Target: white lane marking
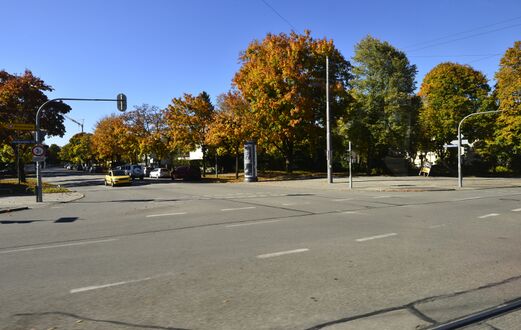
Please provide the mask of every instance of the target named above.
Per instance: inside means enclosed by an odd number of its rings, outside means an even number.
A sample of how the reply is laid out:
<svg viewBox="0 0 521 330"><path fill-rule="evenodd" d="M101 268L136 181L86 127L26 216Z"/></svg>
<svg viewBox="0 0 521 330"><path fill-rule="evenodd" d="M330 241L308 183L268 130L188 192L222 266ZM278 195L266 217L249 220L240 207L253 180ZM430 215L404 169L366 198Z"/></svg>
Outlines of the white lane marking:
<svg viewBox="0 0 521 330"><path fill-rule="evenodd" d="M283 221L281 220L271 220L267 221L259 221L255 222L247 223L234 224L225 226L226 228L230 228L237 227L253 225L262 224L278 222Z"/></svg>
<svg viewBox="0 0 521 330"><path fill-rule="evenodd" d="M341 213L344 214L355 214L362 215L364 214L357 211L345 211Z"/></svg>
<svg viewBox="0 0 521 330"><path fill-rule="evenodd" d="M388 233L386 234L378 235L374 236L357 239L355 240L358 242L363 242L365 241L377 239L389 237L398 235L396 234L398 233Z"/></svg>
<svg viewBox="0 0 521 330"><path fill-rule="evenodd" d="M287 206L302 205L307 205L311 203L307 202L304 202L300 203L294 202L296 203L284 203L280 205Z"/></svg>
<svg viewBox="0 0 521 330"><path fill-rule="evenodd" d="M51 209L60 209L64 207L61 206L55 206L51 207Z"/></svg>
<svg viewBox="0 0 521 330"><path fill-rule="evenodd" d="M91 241L86 241L82 242L70 243L54 245L43 246L24 248L9 250L4 251L0 251L0 254L19 252L31 251L35 250L46 249L64 247L75 246L91 244L102 243L114 241L118 241L117 237L112 239L99 240Z"/></svg>
<svg viewBox="0 0 521 330"><path fill-rule="evenodd" d="M476 197L471 197L459 199L456 201L463 201L472 200L479 199L482 197L478 196L474 196Z"/></svg>
<svg viewBox="0 0 521 330"><path fill-rule="evenodd" d="M345 198L341 199L334 199L331 201L336 202L348 201L353 200L353 198Z"/></svg>
<svg viewBox="0 0 521 330"><path fill-rule="evenodd" d="M385 198L391 198L391 196L373 196L372 198L376 199Z"/></svg>
<svg viewBox="0 0 521 330"><path fill-rule="evenodd" d="M134 283L145 281L152 279L152 277L149 277L145 278L134 280L125 281L106 284L94 286L90 286L79 288L69 290L71 294L88 291L94 290L111 287Z"/></svg>
<svg viewBox="0 0 521 330"><path fill-rule="evenodd" d="M223 212L229 211L244 210L249 209L253 209L257 208L255 207L251 206L253 207L249 207L235 208L229 208L221 209L221 211L225 211Z"/></svg>
<svg viewBox="0 0 521 330"><path fill-rule="evenodd" d="M183 215L188 213L186 212L178 212L174 213L170 213L160 214L147 215L146 217L148 218L155 217L159 217L175 215Z"/></svg>
<svg viewBox="0 0 521 330"><path fill-rule="evenodd" d="M444 227L447 225L444 224L440 224L438 225L434 225L428 227L431 229L432 229Z"/></svg>
<svg viewBox="0 0 521 330"><path fill-rule="evenodd" d="M513 212L520 212L521 210L521 208L516 209L510 210Z"/></svg>
<svg viewBox="0 0 521 330"><path fill-rule="evenodd" d="M492 213L488 214L481 216L477 217L480 219L484 219L485 218L499 216L500 214L495 213Z"/></svg>
<svg viewBox="0 0 521 330"><path fill-rule="evenodd" d="M309 251L309 249L305 248L301 249L297 249L293 250L285 251L278 252L265 254L259 255L256 257L262 259L267 258L280 256L290 254L305 252Z"/></svg>

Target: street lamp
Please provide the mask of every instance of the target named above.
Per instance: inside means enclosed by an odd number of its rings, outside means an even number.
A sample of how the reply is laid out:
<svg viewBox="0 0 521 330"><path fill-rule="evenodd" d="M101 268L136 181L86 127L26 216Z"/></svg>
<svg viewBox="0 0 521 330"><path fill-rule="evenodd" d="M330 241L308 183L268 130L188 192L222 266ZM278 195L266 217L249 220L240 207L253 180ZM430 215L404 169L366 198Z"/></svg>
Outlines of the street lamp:
<svg viewBox="0 0 521 330"><path fill-rule="evenodd" d="M463 179L462 176L461 155L461 146L462 142L461 135L461 126L464 121L468 118L474 116L484 114L494 113L498 113L503 111L505 110L497 110L493 111L490 111L478 112L470 114L466 116L459 122L457 131L458 137L458 188L462 188Z"/></svg>
<svg viewBox="0 0 521 330"><path fill-rule="evenodd" d="M125 94L121 93L117 95L116 99L99 99L77 98L57 98L49 100L45 102L41 105L37 111L35 120L36 124L36 142L39 146L43 141L43 137L41 133L40 125L41 115L46 105L52 102L61 101L93 101L97 102L101 101L103 102L108 101L113 102L117 102L117 106L118 110L124 112L127 108L127 99ZM36 202L43 202L42 192L43 193L42 185L41 164L41 160L36 160L36 174L37 178L36 193Z"/></svg>

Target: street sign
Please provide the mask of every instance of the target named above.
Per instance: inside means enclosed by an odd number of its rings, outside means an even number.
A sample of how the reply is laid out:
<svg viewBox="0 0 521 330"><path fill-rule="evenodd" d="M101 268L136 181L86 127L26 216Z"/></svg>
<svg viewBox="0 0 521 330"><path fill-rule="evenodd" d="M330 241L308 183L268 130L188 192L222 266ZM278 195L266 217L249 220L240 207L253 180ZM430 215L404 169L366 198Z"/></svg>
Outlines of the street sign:
<svg viewBox="0 0 521 330"><path fill-rule="evenodd" d="M0 125L8 129L14 130L33 131L36 129L35 124L33 123L3 123Z"/></svg>
<svg viewBox="0 0 521 330"><path fill-rule="evenodd" d="M32 161L35 162L41 162L45 161L46 157L44 156L33 156Z"/></svg>
<svg viewBox="0 0 521 330"><path fill-rule="evenodd" d="M32 152L33 156L40 157L40 156L44 156L45 152L43 145L37 145L32 148Z"/></svg>
<svg viewBox="0 0 521 330"><path fill-rule="evenodd" d="M12 144L36 144L36 141L32 140L15 140L10 143Z"/></svg>

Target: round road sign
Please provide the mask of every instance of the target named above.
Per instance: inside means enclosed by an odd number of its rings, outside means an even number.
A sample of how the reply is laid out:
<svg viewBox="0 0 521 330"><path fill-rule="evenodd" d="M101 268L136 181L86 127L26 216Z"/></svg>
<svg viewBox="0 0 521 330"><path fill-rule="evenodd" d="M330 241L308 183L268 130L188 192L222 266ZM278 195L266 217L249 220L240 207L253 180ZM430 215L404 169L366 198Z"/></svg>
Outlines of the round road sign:
<svg viewBox="0 0 521 330"><path fill-rule="evenodd" d="M32 148L32 154L35 156L43 156L45 152L45 151L42 145L37 145Z"/></svg>

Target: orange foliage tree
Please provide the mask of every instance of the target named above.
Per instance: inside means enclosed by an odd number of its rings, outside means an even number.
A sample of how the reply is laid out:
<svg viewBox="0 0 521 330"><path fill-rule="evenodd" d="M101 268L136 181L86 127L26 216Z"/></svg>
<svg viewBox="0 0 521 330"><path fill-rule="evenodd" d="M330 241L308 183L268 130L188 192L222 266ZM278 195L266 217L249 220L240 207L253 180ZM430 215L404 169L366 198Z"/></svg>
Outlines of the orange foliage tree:
<svg viewBox="0 0 521 330"><path fill-rule="evenodd" d="M299 150L312 149L324 143L325 131L325 96L326 56L329 56L330 98L330 105L334 118L342 115L345 111L349 97L347 90L347 85L350 78L350 64L335 47L332 40L311 38L309 30L302 35L293 32L288 35L282 33L278 35L269 34L261 41L254 40L240 56L241 67L234 77L233 81L251 107L251 115L256 126L256 138L261 146L271 153L278 153L285 158L287 172L292 170L294 153Z"/></svg>

